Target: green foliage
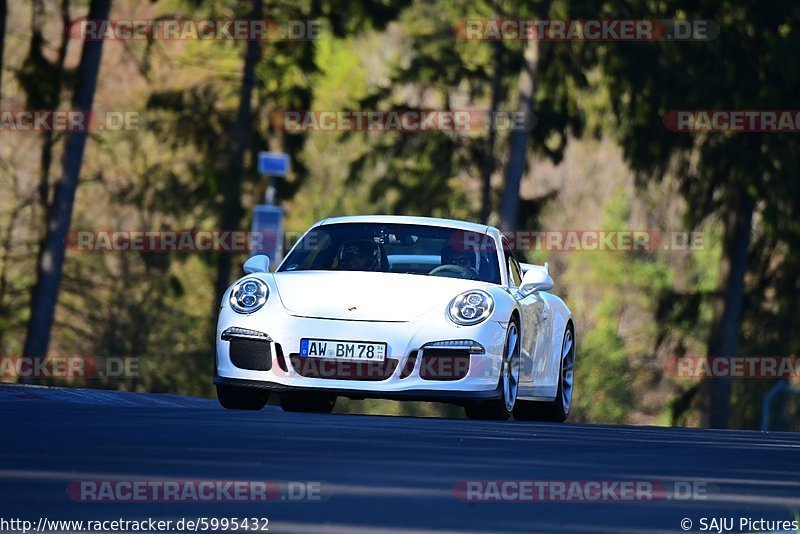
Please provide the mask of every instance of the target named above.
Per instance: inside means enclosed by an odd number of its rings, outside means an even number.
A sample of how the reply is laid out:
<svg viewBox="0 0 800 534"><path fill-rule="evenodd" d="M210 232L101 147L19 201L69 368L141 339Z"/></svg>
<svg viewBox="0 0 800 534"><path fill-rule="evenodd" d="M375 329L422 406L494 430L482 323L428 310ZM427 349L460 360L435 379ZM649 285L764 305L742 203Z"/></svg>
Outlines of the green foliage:
<svg viewBox="0 0 800 534"><path fill-rule="evenodd" d="M670 268L648 253L587 251L571 253L569 271L565 275L565 283L572 287L600 288L599 302L590 310L580 310L582 320L578 321L578 356L576 368L576 416L584 420L623 422L639 407L637 396L657 379L652 376L651 364L655 351L651 341L657 338L657 327L651 318L656 312L654 304L673 283L673 274ZM623 189L618 189L605 208L604 230L619 230L631 227L631 205Z"/></svg>
<svg viewBox="0 0 800 534"><path fill-rule="evenodd" d="M580 361L576 376L576 389L575 406L583 418L590 421L624 422L633 407L633 394L631 386L631 371L623 340L618 333L618 327L620 304L611 297L607 297L597 309L598 323L585 336L580 344Z"/></svg>
<svg viewBox="0 0 800 534"><path fill-rule="evenodd" d="M389 61L389 72L370 87L368 95L353 103L358 109L475 110L490 111L490 90L494 76L499 78L502 110L513 109L513 103L506 98L512 94L522 65L522 48L519 43L503 43L502 72L494 72L490 42L458 39L453 29L462 21L470 17L498 17L506 9L518 16L535 14L525 6L485 2L471 3L455 0L433 3L415 2L402 12L396 29L390 29L385 39L400 49ZM479 177L489 132L467 132L362 134L365 149L351 162L346 186L368 188L371 202L380 212L417 214L424 213L474 219L480 208L474 194L469 194L465 182ZM583 56L577 47L558 47L542 44L541 72L537 73L536 109L541 115L531 135L533 150L557 162L561 158L570 132L580 134L582 130L582 115L577 103L578 89L587 85L579 66ZM495 160L502 161L506 156L500 148L504 147L509 132L503 131L497 135Z"/></svg>

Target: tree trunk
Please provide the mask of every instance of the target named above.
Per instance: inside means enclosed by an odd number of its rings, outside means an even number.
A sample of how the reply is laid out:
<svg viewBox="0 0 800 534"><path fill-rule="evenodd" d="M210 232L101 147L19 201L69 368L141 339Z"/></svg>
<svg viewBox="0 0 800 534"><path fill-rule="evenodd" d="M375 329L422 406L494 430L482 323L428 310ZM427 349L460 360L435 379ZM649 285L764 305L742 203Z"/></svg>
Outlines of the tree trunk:
<svg viewBox="0 0 800 534"><path fill-rule="evenodd" d="M4 64L3 60L4 54L4 48L6 28L7 10L7 0L0 0L0 104L2 101L2 77Z"/></svg>
<svg viewBox="0 0 800 534"><path fill-rule="evenodd" d="M39 200L45 224L47 224L49 207L50 179L49 179L52 162L53 151L55 144L54 130L47 129L43 133L43 140L40 160L39 195ZM69 40L69 29L70 25L69 10L70 0L61 0L61 13L63 30L58 50L56 64L56 74L52 82L55 87L55 94L60 96L63 87L64 67ZM58 106L59 100L53 107L55 110Z"/></svg>
<svg viewBox="0 0 800 534"><path fill-rule="evenodd" d="M9 275L11 260L11 255L13 244L14 230L17 225L17 221L26 206L26 202L20 198L18 175L17 169L13 168L9 165L7 170L14 175L14 179L13 186L5 192L7 195L12 196L14 201L13 206L9 208L7 215L7 221L5 227L5 233L2 239L2 247L0 247L0 316L7 317L11 317L10 304L6 300L9 282ZM8 323L4 328L0 328L0 350L5 350L5 335L8 331Z"/></svg>
<svg viewBox="0 0 800 534"><path fill-rule="evenodd" d="M538 65L539 49L539 44L537 40L531 39L526 42L524 52L524 59L518 82L519 100L517 107L517 113L521 115L526 127L512 131L509 141L509 159L507 164L505 181L501 209L501 230L506 231L511 231L516 227L519 205L519 195L521 180L524 173L527 156L527 148L530 134L527 125L533 124L535 80Z"/></svg>
<svg viewBox="0 0 800 534"><path fill-rule="evenodd" d="M495 168L495 162L494 153L496 141L496 132L495 117L499 107L501 87L503 46L501 40L492 41L493 53L493 74L491 90L490 121L490 129L486 143L482 169L482 195L481 218L484 223L488 223L491 215L492 203L491 178Z"/></svg>
<svg viewBox="0 0 800 534"><path fill-rule="evenodd" d="M87 137L87 131L69 132L62 160L62 173L56 185L45 236L37 264L37 280L32 293L31 310L24 349L24 356L35 358L46 358L63 268L67 234L69 230L73 208ZM101 62L103 40L84 40L77 76L77 83L72 102L73 109L91 111ZM111 0L91 0L88 18L94 20L107 20L109 15Z"/></svg>
<svg viewBox="0 0 800 534"><path fill-rule="evenodd" d="M255 83L255 68L260 58L260 43L256 40L247 41L239 106L235 123L231 135L231 149L230 170L223 188L223 204L220 222L220 231L233 231L239 229L243 213L241 202L241 185L244 166L244 156L248 143L252 119L251 101ZM216 320L216 311L230 282L231 274L232 253L222 251L218 255L217 275L212 320ZM251 20L262 19L262 0L253 0L252 10L250 16Z"/></svg>
<svg viewBox="0 0 800 534"><path fill-rule="evenodd" d="M736 355L743 302L745 277L747 270L755 200L744 192L739 192L733 200L725 216L725 231L719 277L719 291L714 307L714 318L708 344L708 357L728 357ZM731 380L726 378L709 378L706 385L708 400L703 423L712 428L727 428L729 423Z"/></svg>

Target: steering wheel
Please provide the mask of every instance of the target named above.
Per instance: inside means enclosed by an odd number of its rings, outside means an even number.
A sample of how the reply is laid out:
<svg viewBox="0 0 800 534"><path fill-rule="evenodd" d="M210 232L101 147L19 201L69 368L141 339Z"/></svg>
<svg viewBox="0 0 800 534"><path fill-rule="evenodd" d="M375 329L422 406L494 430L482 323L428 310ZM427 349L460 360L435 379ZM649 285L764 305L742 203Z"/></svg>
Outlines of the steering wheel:
<svg viewBox="0 0 800 534"><path fill-rule="evenodd" d="M458 278L472 280L479 280L480 278L477 272L473 268L450 264L440 265L429 272L429 275L434 276L439 276L453 278Z"/></svg>

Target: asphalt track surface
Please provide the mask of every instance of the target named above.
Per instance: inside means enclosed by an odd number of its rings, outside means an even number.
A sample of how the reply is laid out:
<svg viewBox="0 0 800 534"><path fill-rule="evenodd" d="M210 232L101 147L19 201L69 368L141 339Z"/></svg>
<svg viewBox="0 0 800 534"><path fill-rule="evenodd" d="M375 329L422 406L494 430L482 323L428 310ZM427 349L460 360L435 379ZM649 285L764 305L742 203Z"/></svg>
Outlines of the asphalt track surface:
<svg viewBox="0 0 800 534"><path fill-rule="evenodd" d="M691 533L700 531L700 518L733 518L738 532L739 518L790 520L800 507L800 434L569 424L550 424L350 415L291 414L272 406L255 413L225 411L213 400L173 396L0 385L0 518L87 520L267 517L269 532L312 532L373 533L402 532L683 532L681 520L692 520ZM82 502L67 494L68 485L79 480L216 480L273 481L283 488L290 482L318 482L320 500L256 502ZM654 500L539 502L463 502L454 490L462 480L592 481L648 481L701 483L707 494L690 499L660 498Z"/></svg>

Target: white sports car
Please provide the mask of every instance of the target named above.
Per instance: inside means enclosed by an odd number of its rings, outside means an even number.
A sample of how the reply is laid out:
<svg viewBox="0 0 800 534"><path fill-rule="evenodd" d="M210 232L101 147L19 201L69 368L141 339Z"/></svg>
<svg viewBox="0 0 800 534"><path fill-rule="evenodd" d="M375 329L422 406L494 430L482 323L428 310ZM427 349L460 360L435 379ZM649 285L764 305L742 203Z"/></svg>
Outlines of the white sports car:
<svg viewBox="0 0 800 534"><path fill-rule="evenodd" d="M575 330L571 313L562 300L549 292L554 284L546 266L519 264L502 232L489 226L451 220L394 216L359 216L326 219L309 228L272 274L267 256L252 256L244 265L245 276L232 284L221 304L216 341L215 382L220 403L229 409L260 409L265 405L270 391L276 391L284 411L331 412L337 396L440 401L461 404L470 418L542 420L563 421L569 413L572 398L575 355Z"/></svg>

